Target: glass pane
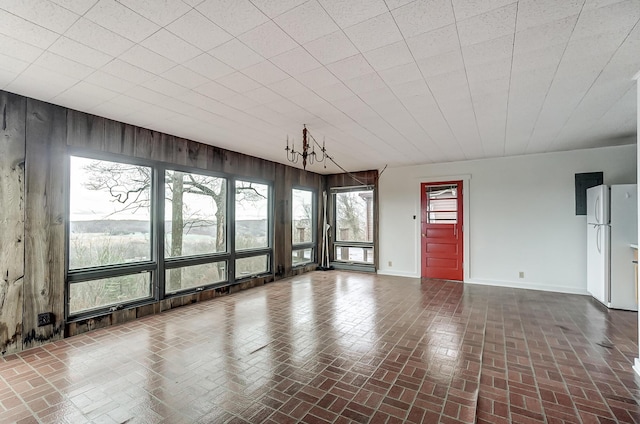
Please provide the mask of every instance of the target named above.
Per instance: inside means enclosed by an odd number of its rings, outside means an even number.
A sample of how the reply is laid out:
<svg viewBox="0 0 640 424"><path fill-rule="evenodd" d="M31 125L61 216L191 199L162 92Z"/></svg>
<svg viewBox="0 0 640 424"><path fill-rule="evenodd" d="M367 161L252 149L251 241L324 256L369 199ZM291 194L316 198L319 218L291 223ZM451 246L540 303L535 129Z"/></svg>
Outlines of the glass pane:
<svg viewBox="0 0 640 424"><path fill-rule="evenodd" d="M370 190L340 193L336 193L336 221L337 225L336 232L336 241L343 241L373 242L373 191Z"/></svg>
<svg viewBox="0 0 640 424"><path fill-rule="evenodd" d="M95 280L70 284L70 298L69 311L72 314L96 308L120 304L139 299L151 297L151 273L145 272L129 275Z"/></svg>
<svg viewBox="0 0 640 424"><path fill-rule="evenodd" d="M182 290L195 288L204 286L227 280L227 265L225 260L220 262L210 263L166 270L165 275L165 282L166 292L176 292Z"/></svg>
<svg viewBox="0 0 640 424"><path fill-rule="evenodd" d="M339 246L335 246L335 257L337 261L339 261L369 263L373 264L374 260L374 253L373 248L369 247L357 247L351 246L347 247Z"/></svg>
<svg viewBox="0 0 640 424"><path fill-rule="evenodd" d="M168 170L165 175L165 257L176 257L221 252L226 251L226 180L222 178Z"/></svg>
<svg viewBox="0 0 640 424"><path fill-rule="evenodd" d="M313 258L313 248L307 248L305 249L297 249L292 252L292 262L294 266L307 263L312 262Z"/></svg>
<svg viewBox="0 0 640 424"><path fill-rule="evenodd" d="M108 161L96 160L71 156L70 161L70 182L69 265L71 269L151 260L151 223L150 219L151 183L152 168L148 167Z"/></svg>
<svg viewBox="0 0 640 424"><path fill-rule="evenodd" d="M236 268L235 271L236 275L236 279L239 279L255 275L266 273L269 271L268 261L269 255L260 255L258 256L248 257L244 258L236 259L235 264Z"/></svg>
<svg viewBox="0 0 640 424"><path fill-rule="evenodd" d="M293 244L302 243L308 243L313 242L313 192L305 190L292 189L292 228Z"/></svg>
<svg viewBox="0 0 640 424"><path fill-rule="evenodd" d="M236 181L235 194L236 192L235 213L236 217L235 228L235 236L236 250L268 247L269 243L269 221L269 187L268 185L242 181Z"/></svg>
<svg viewBox="0 0 640 424"><path fill-rule="evenodd" d="M440 223L453 224L457 223L457 185L448 185L446 186L437 186L427 187L428 203L428 223Z"/></svg>

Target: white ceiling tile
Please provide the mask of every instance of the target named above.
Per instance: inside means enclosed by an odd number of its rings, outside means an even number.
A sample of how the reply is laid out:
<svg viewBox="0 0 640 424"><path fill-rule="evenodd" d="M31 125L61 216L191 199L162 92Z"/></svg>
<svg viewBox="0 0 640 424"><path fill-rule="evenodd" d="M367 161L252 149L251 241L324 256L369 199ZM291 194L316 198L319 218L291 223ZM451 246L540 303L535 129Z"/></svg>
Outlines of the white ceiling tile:
<svg viewBox="0 0 640 424"><path fill-rule="evenodd" d="M65 37L60 37L48 50L59 55L83 64L96 68L100 67L112 60L111 56L87 46Z"/></svg>
<svg viewBox="0 0 640 424"><path fill-rule="evenodd" d="M320 87L328 85L336 84L340 81L329 71L326 68L322 67L301 74L296 77L297 80L309 88L313 90Z"/></svg>
<svg viewBox="0 0 640 424"><path fill-rule="evenodd" d="M141 44L151 50L169 59L180 63L194 58L202 53L202 51L196 47L188 43L175 35L164 29L161 29L143 41Z"/></svg>
<svg viewBox="0 0 640 424"><path fill-rule="evenodd" d="M560 45L565 45L569 40L576 22L578 15L571 16L522 30L518 26L515 38L514 54L519 54L524 52L540 50L549 47Z"/></svg>
<svg viewBox="0 0 640 424"><path fill-rule="evenodd" d="M165 26L174 21L189 11L190 7L181 0L118 0L118 1L139 14L161 26Z"/></svg>
<svg viewBox="0 0 640 424"><path fill-rule="evenodd" d="M348 97L353 96L353 93L347 86L340 82L340 83L328 85L321 87L317 90L318 95L330 102L340 99Z"/></svg>
<svg viewBox="0 0 640 424"><path fill-rule="evenodd" d="M302 47L298 47L271 58L270 61L284 71L293 76L318 68L322 65Z"/></svg>
<svg viewBox="0 0 640 424"><path fill-rule="evenodd" d="M392 13L399 28L405 38L412 37L439 28L456 23L450 0L427 0L425 1L416 1L394 10Z"/></svg>
<svg viewBox="0 0 640 424"><path fill-rule="evenodd" d="M0 9L0 32L7 36L34 46L44 49L48 48L59 36L57 33L37 25L10 13Z"/></svg>
<svg viewBox="0 0 640 424"><path fill-rule="evenodd" d="M177 65L178 64L138 44L134 46L126 52L119 56L119 59L155 74L160 74Z"/></svg>
<svg viewBox="0 0 640 424"><path fill-rule="evenodd" d="M203 84L209 81L209 79L181 65L175 67L170 69L162 74L163 77L175 83L183 86L189 88L193 88Z"/></svg>
<svg viewBox="0 0 640 424"><path fill-rule="evenodd" d="M115 92L121 93L133 88L135 84L102 71L96 71L83 80L84 81L101 87L106 88Z"/></svg>
<svg viewBox="0 0 640 424"><path fill-rule="evenodd" d="M249 109L258 105L258 103L247 97L241 94L236 95L228 98L223 101L228 106L239 110L243 110Z"/></svg>
<svg viewBox="0 0 640 424"><path fill-rule="evenodd" d="M212 49L232 39L231 35L208 19L196 10L192 10L187 13L166 27L166 29L191 44L205 51Z"/></svg>
<svg viewBox="0 0 640 424"><path fill-rule="evenodd" d="M419 80L409 81L404 83L396 84L391 87L396 96L401 99L404 104L405 99L414 97L418 97L431 96L430 92L425 81L421 79Z"/></svg>
<svg viewBox="0 0 640 424"><path fill-rule="evenodd" d="M153 77L153 74L119 59L115 59L104 66L101 70L117 77L133 83L139 84Z"/></svg>
<svg viewBox="0 0 640 424"><path fill-rule="evenodd" d="M239 40L261 55L266 58L270 58L277 55L292 49L298 46L296 42L283 31L275 24L271 20L247 32L239 37Z"/></svg>
<svg viewBox="0 0 640 424"><path fill-rule="evenodd" d="M266 87L261 87L244 93L245 96L255 101L260 104L268 103L277 101L281 99L281 96L280 96L270 89Z"/></svg>
<svg viewBox="0 0 640 424"><path fill-rule="evenodd" d="M415 61L404 40L364 53L364 55L371 66L375 69L379 71L406 64Z"/></svg>
<svg viewBox="0 0 640 424"><path fill-rule="evenodd" d="M76 78L69 77L36 65L31 65L26 69L10 83L4 88L11 92L17 93L37 99L47 101L74 85L78 82Z"/></svg>
<svg viewBox="0 0 640 424"><path fill-rule="evenodd" d="M5 0L0 5L1 8L26 20L45 28L61 34L69 28L79 17L79 15L48 0L32 0L28 1L16 0Z"/></svg>
<svg viewBox="0 0 640 424"><path fill-rule="evenodd" d="M215 81L226 87L239 93L243 93L260 87L260 84L250 78L239 72L235 72L224 77L218 79Z"/></svg>
<svg viewBox="0 0 640 424"><path fill-rule="evenodd" d="M56 4L74 12L79 15L84 15L98 0L51 0Z"/></svg>
<svg viewBox="0 0 640 424"><path fill-rule="evenodd" d="M389 85L400 84L411 81L422 79L422 75L415 62L407 64L392 68L379 72L380 75Z"/></svg>
<svg viewBox="0 0 640 424"><path fill-rule="evenodd" d="M372 107L384 104L389 104L397 101L397 96L389 87L384 87L379 89L367 92L360 93L359 96L364 102Z"/></svg>
<svg viewBox="0 0 640 424"><path fill-rule="evenodd" d="M316 0L310 0L274 19L274 22L280 27L299 44L303 44L339 30L339 28Z"/></svg>
<svg viewBox="0 0 640 424"><path fill-rule="evenodd" d="M264 58L252 50L237 39L233 39L228 42L209 51L210 54L226 64L236 69L240 70L258 63L264 60Z"/></svg>
<svg viewBox="0 0 640 424"><path fill-rule="evenodd" d="M452 0L452 2L455 14L457 20L462 20L485 13L492 10L517 2L517 0Z"/></svg>
<svg viewBox="0 0 640 424"><path fill-rule="evenodd" d="M133 42L81 16L65 33L65 37L72 39L82 44L88 45L95 49L113 56L118 56L133 46Z"/></svg>
<svg viewBox="0 0 640 424"><path fill-rule="evenodd" d="M207 0L195 7L208 18L231 34L237 36L254 28L268 21L270 19L265 15L248 0Z"/></svg>
<svg viewBox="0 0 640 424"><path fill-rule="evenodd" d="M193 90L196 92L202 94L213 99L219 100L221 101L227 98L233 97L238 93L214 81L212 81L198 87Z"/></svg>
<svg viewBox="0 0 640 424"><path fill-rule="evenodd" d="M460 45L455 25L451 25L438 29L413 37L406 39L407 43L413 55L416 60L441 54L460 49Z"/></svg>
<svg viewBox="0 0 640 424"><path fill-rule="evenodd" d="M0 34L0 53L1 53L10 57L18 59L22 61L31 62L38 58L44 51L43 49L34 46L2 34Z"/></svg>
<svg viewBox="0 0 640 424"><path fill-rule="evenodd" d="M412 2L416 0L384 0L387 5L389 10L393 10Z"/></svg>
<svg viewBox="0 0 640 424"><path fill-rule="evenodd" d="M328 64L354 55L358 53L358 51L353 44L342 31L337 31L305 44L304 46L321 64Z"/></svg>
<svg viewBox="0 0 640 424"><path fill-rule="evenodd" d="M95 71L95 69L50 52L46 51L34 62L34 64L76 79L81 80L88 76L90 74Z"/></svg>
<svg viewBox="0 0 640 424"><path fill-rule="evenodd" d="M514 33L516 20L516 10L520 11L515 3L471 18L458 22L458 31L461 45L464 46L478 43Z"/></svg>
<svg viewBox="0 0 640 424"><path fill-rule="evenodd" d="M378 74L374 72L366 75L360 76L344 81L344 84L352 90L357 94L361 94L362 93L379 89L386 87L386 84Z"/></svg>
<svg viewBox="0 0 640 424"><path fill-rule="evenodd" d="M294 78L287 78L287 79L268 85L274 92L284 97L294 96L299 94L308 92L310 90Z"/></svg>
<svg viewBox="0 0 640 424"><path fill-rule="evenodd" d="M204 53L184 63L185 67L209 79L213 80L232 73L236 70L220 61L207 53Z"/></svg>
<svg viewBox="0 0 640 424"><path fill-rule="evenodd" d="M606 6L588 10L583 10L579 18L572 36L572 40L608 32L613 32L622 31L627 33L637 24L640 17L640 7L636 1L628 0L619 2Z"/></svg>
<svg viewBox="0 0 640 424"><path fill-rule="evenodd" d="M362 54L358 54L353 56L352 56L333 63L327 66L328 69L343 81L359 76L368 74L374 72L374 70Z"/></svg>
<svg viewBox="0 0 640 424"><path fill-rule="evenodd" d="M464 58L464 63L467 65L476 65L485 63L500 59L510 58L512 56L514 48L514 34L510 34L503 37L496 38L491 40L463 47L462 51Z"/></svg>
<svg viewBox="0 0 640 424"><path fill-rule="evenodd" d="M252 0L252 3L257 7L265 14L271 18L274 18L309 0Z"/></svg>
<svg viewBox="0 0 640 424"><path fill-rule="evenodd" d="M264 61L245 69L241 72L254 80L264 85L267 85L287 78L290 76L269 61L268 61Z"/></svg>
<svg viewBox="0 0 640 424"><path fill-rule="evenodd" d="M418 60L417 63L422 73L426 78L435 75L457 71L464 70L464 63L460 51L453 51L451 52Z"/></svg>
<svg viewBox="0 0 640 424"><path fill-rule="evenodd" d="M0 70L10 73L15 77L27 68L31 64L29 63L16 58L4 55L5 54L0 53Z"/></svg>
<svg viewBox="0 0 640 424"><path fill-rule="evenodd" d="M96 5L87 12L84 16L88 19L122 36L135 42L140 42L158 30L161 27L114 0L100 0Z"/></svg>
<svg viewBox="0 0 640 424"><path fill-rule="evenodd" d="M144 87L157 92L165 94L171 97L177 97L189 90L187 88L170 81L164 78L158 76L148 80L141 84Z"/></svg>
<svg viewBox="0 0 640 424"><path fill-rule="evenodd" d="M128 111L127 115L131 112L149 108L150 104L134 98L130 97L125 94L121 94L107 102L114 105L114 109L122 108ZM127 120L123 120L123 122L128 122Z"/></svg>
<svg viewBox="0 0 640 424"><path fill-rule="evenodd" d="M399 41L403 38L390 13L385 13L345 29L345 32L354 45L362 52L366 52L373 49Z"/></svg>
<svg viewBox="0 0 640 424"><path fill-rule="evenodd" d="M584 0L565 0L561 1L551 0L520 0L518 6L518 30L522 30L571 16L579 14L584 3Z"/></svg>
<svg viewBox="0 0 640 424"><path fill-rule="evenodd" d="M65 105L81 110L87 110L96 106L117 96L119 94L113 91L82 81L63 92L52 99L53 103Z"/></svg>
<svg viewBox="0 0 640 424"><path fill-rule="evenodd" d="M334 0L320 0L321 4L338 24L343 28L359 23L384 13L388 11L384 0L352 0L348 1Z"/></svg>

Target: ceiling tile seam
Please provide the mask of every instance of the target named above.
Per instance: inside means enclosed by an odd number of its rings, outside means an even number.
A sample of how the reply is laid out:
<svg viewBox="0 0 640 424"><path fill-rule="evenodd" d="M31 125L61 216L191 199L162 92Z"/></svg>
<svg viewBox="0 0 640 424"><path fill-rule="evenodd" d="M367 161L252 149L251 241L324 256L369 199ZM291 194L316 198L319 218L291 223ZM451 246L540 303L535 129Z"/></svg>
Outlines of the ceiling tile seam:
<svg viewBox="0 0 640 424"><path fill-rule="evenodd" d="M394 147L378 136L372 132L366 127L361 124L352 117L340 109L334 106L332 102L329 101L310 87L300 81L294 76L292 76L287 72L279 67L277 67L284 72L291 76L296 81L304 86L320 98L325 101L331 105L339 112L347 118L358 125L364 130L373 136L392 149L397 150ZM409 140L381 115L374 109L369 106L362 98L349 87L345 84L345 87L354 94L354 96L361 100L365 104L382 120L399 134L399 136L403 138L411 144L414 144ZM339 29L347 38L353 45L353 43L349 38L344 31L338 24L334 19L326 10L322 4L318 2L320 6L327 14L331 19L337 25ZM344 82L338 77L325 65L320 62L322 67L325 69L341 82L345 83ZM297 105L303 109L319 119L323 119L321 117L303 107L292 101L288 99L288 100ZM298 47L302 48L306 52L317 60L313 54L307 50L305 46L298 44ZM352 137L358 140L366 146L366 142L363 141L356 137ZM277 27L284 31L277 22L273 22ZM331 125L333 127L337 130L343 132L341 129L335 126ZM270 59L266 59L271 63L273 64ZM275 63L274 66L278 66ZM412 158L408 157L410 159Z"/></svg>
<svg viewBox="0 0 640 424"><path fill-rule="evenodd" d="M475 124L476 131L479 139L483 157L486 157L485 142L479 127L476 109L471 92L468 75L467 67L464 54L462 50L462 44L460 38L458 26L458 21L455 14L455 9L453 6L453 2L451 1L452 8L454 17L454 22L456 35L460 49L460 53L462 61L466 83L467 92L473 113ZM515 24L514 26L514 34L515 32ZM515 41L515 34L514 39ZM513 55L512 60L513 62Z"/></svg>
<svg viewBox="0 0 640 424"><path fill-rule="evenodd" d="M135 11L119 1L115 0L117 4L127 9L138 16L159 28L143 40L141 40L142 42L159 31L164 27L152 21L146 17ZM137 42L129 38L124 34L120 34L116 33L118 35L136 44L140 44ZM100 2L97 2L89 9L84 13L83 17L97 6ZM116 32L104 27L98 23L89 18L85 18L93 23L115 33ZM69 30L67 29L65 33Z"/></svg>
<svg viewBox="0 0 640 424"><path fill-rule="evenodd" d="M552 85L555 80L556 76L572 38L575 31L575 29L584 9L584 6L587 0L583 0L582 5L577 18L571 30L571 33L564 47L560 58L557 64L552 78L548 88L547 89L544 98L536 116L536 117L525 146L523 152L526 153L531 143L532 138L535 132L537 125L550 93Z"/></svg>
<svg viewBox="0 0 640 424"><path fill-rule="evenodd" d="M209 22L214 25L222 31L229 35L231 39L236 38L230 33L226 30L218 25L197 9L195 7L191 7L191 10L180 16L174 20L161 28L163 28L183 41L197 48L197 46L195 46L191 43L170 30L168 27L179 19L183 17L190 12L194 11Z"/></svg>
<svg viewBox="0 0 640 424"><path fill-rule="evenodd" d="M416 66L430 94L434 100L438 108L438 110L442 118L445 122L448 128L456 142L465 159L468 159L460 143L460 141L454 132L450 123L443 111L442 108L432 90L422 70L418 65L413 52L408 44L404 35L398 25L394 15L389 12L402 37L403 41L409 52L413 60L413 62ZM419 126L423 129L441 151L444 155L442 148L421 124L417 122ZM403 105L406 109L406 105L400 100L399 100ZM415 121L416 119L412 114ZM395 94L396 93L391 90Z"/></svg>
<svg viewBox="0 0 640 424"><path fill-rule="evenodd" d="M509 111L511 95L511 87L513 76L513 67L515 47L517 28L518 18L519 2L516 2L515 22L514 27L514 31L512 45L510 66L509 77L509 82L507 92L507 102L505 116L504 135L502 152L502 156L506 155L507 136L509 119Z"/></svg>
<svg viewBox="0 0 640 424"><path fill-rule="evenodd" d="M313 0L307 0L286 10L279 14L271 18L258 6L254 3L254 0L248 0L249 2L268 18L273 21L275 19L295 9ZM204 3L205 0L203 0Z"/></svg>
<svg viewBox="0 0 640 424"><path fill-rule="evenodd" d="M637 88L633 83L622 95L618 97L618 99L611 104L604 113L601 114L597 119L593 120L590 126L589 127L590 129L595 127L618 103L622 99L630 92L634 92L638 89ZM628 119L634 120L632 119L638 119L634 116L632 116Z"/></svg>
<svg viewBox="0 0 640 424"><path fill-rule="evenodd" d="M547 152L557 143L558 137L562 132L562 131L578 109L582 103L587 97L589 93L602 75L606 69L611 63L616 54L628 39L631 34L640 23L640 18L633 26L629 31L622 42L616 48L598 74L594 79L587 90L584 93L575 107L564 122L562 126L546 149ZM607 113L605 112L601 117Z"/></svg>
<svg viewBox="0 0 640 424"><path fill-rule="evenodd" d="M456 22L462 22L466 20L471 19L486 13L492 12L498 9L508 6L512 5L514 3L519 3L520 0L512 0L511 3L506 4L502 4L499 6L477 13L473 14L464 18ZM452 2L452 7L454 15L455 17L455 7Z"/></svg>
<svg viewBox="0 0 640 424"><path fill-rule="evenodd" d="M8 14L12 15L17 18L30 23L31 24L39 27L51 32L61 35L61 33L57 31L50 28L45 27L31 20L27 19L1 7L0 8L0 9ZM69 11L78 17L77 18L77 19L66 28L64 32L65 32L71 27L84 15L80 15L72 11ZM53 3L57 6L61 6L56 3ZM67 11L69 9L63 8Z"/></svg>

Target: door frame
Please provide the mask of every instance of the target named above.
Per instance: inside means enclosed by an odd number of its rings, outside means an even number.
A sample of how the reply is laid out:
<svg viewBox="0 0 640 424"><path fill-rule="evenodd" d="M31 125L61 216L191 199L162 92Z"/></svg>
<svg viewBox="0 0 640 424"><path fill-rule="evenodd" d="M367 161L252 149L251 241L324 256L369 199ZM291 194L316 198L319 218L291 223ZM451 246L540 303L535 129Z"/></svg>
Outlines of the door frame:
<svg viewBox="0 0 640 424"><path fill-rule="evenodd" d="M470 174L463 174L461 175L425 176L415 178L414 183L415 191L415 209L416 213L414 221L414 236L415 246L414 250L415 254L415 264L414 273L419 279L421 276L421 251L422 247L421 226L421 189L423 183L436 183L456 181L462 181L463 185L463 220L462 220L464 228L463 235L463 282L470 281L472 258L470 254L470 235L472 229L470 223L470 197L472 191Z"/></svg>

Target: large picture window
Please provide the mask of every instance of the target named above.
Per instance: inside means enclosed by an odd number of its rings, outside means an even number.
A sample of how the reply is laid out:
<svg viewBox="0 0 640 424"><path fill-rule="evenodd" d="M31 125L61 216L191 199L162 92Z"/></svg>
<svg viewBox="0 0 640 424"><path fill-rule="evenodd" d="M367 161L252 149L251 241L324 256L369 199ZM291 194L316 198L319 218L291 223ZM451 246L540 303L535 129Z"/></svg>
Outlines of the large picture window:
<svg viewBox="0 0 640 424"><path fill-rule="evenodd" d="M195 169L176 169L163 163L106 154L91 158L73 154L69 158L69 192L67 246L67 314L72 320L162 299L166 297L230 284L240 280L266 274L272 271L272 213L271 186L263 182L237 180ZM308 225L300 220L298 225Z"/></svg>
<svg viewBox="0 0 640 424"><path fill-rule="evenodd" d="M250 181L237 180L235 184L235 249L237 257L235 264L235 279L242 279L270 272L270 264L271 254L270 247L271 243L270 220L271 214L270 189L269 185Z"/></svg>
<svg viewBox="0 0 640 424"><path fill-rule="evenodd" d="M334 193L335 238L334 249L334 256L336 261L341 262L357 264L374 265L374 219L373 215L374 197L373 189L363 189L341 190Z"/></svg>
<svg viewBox="0 0 640 424"><path fill-rule="evenodd" d="M314 245L315 239L315 223L316 221L314 207L314 194L312 191L303 189L292 189L292 262L293 266L302 265L313 261L315 249Z"/></svg>
<svg viewBox="0 0 640 424"><path fill-rule="evenodd" d="M153 169L148 166L71 156L69 166L70 187L69 198L68 264L69 296L69 313L74 314L107 306L152 298L152 271L156 266L152 256L153 240L152 213Z"/></svg>

